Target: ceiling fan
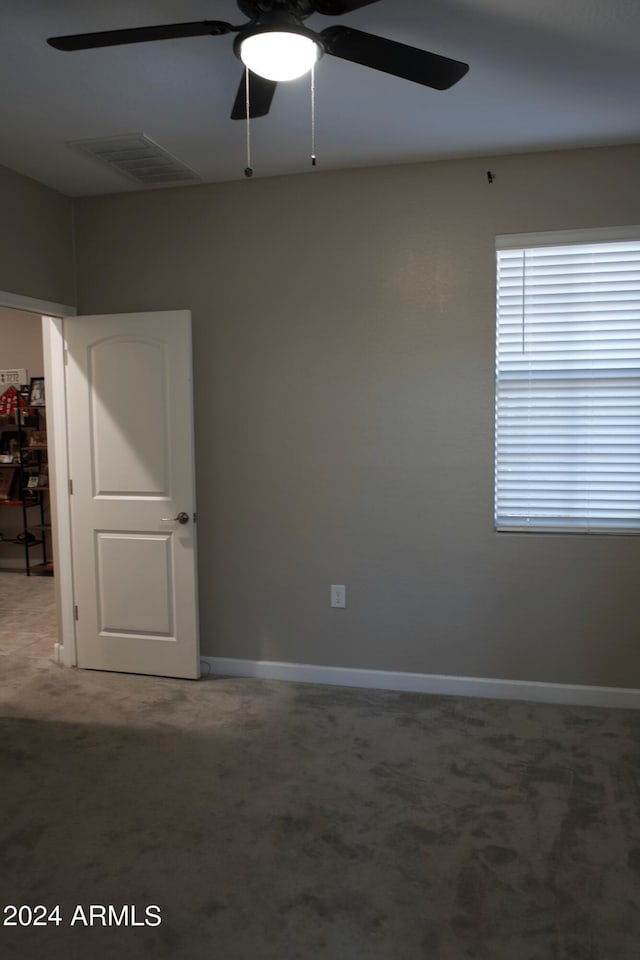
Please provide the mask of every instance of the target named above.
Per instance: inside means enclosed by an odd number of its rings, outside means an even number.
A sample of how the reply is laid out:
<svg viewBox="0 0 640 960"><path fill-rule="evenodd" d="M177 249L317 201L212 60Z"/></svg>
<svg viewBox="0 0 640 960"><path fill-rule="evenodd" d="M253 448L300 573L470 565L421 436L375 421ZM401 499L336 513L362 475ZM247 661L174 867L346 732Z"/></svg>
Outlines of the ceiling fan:
<svg viewBox="0 0 640 960"><path fill-rule="evenodd" d="M465 63L346 26L330 26L318 33L305 28L304 21L314 13L330 16L344 15L379 0L237 0L237 7L250 21L238 26L222 21L210 20L125 29L49 38L47 42L58 50L71 51L149 41L207 35L216 36L235 32L233 49L246 68L231 113L231 119L247 119L247 100L250 118L268 114L278 81L293 79L310 71L315 62L324 54L370 67L388 74L439 90L448 89L465 75L469 68ZM246 97L247 69L249 93Z"/></svg>

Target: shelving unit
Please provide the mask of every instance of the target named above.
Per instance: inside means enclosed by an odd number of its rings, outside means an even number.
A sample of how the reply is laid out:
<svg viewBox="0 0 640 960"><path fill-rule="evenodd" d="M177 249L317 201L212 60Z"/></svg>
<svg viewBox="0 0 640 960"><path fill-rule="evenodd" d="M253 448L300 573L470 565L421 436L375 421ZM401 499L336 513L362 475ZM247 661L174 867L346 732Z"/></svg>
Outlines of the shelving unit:
<svg viewBox="0 0 640 960"><path fill-rule="evenodd" d="M9 423L8 427L11 433L15 433L17 442L12 463L0 463L0 474L10 470L13 474L11 485L6 480L4 486L6 499L0 498L0 530L5 509L21 509L21 528L13 538L0 540L0 546L5 543L22 546L24 554L24 568L26 575L54 575L51 559L51 533L46 432L46 408L42 406L16 408L15 424ZM4 489L0 475L0 490ZM8 429L6 423L2 433Z"/></svg>

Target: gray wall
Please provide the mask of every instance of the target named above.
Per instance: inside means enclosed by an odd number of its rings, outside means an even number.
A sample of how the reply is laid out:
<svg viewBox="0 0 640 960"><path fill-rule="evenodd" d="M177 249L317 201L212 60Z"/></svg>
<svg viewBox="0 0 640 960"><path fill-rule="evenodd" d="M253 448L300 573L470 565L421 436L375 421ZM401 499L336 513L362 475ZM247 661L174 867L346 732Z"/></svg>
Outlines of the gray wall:
<svg viewBox="0 0 640 960"><path fill-rule="evenodd" d="M41 184L4 167L0 167L0 209L2 213L2 228L0 232L0 290L38 299L73 305L75 300L73 259L72 206L71 200Z"/></svg>
<svg viewBox="0 0 640 960"><path fill-rule="evenodd" d="M79 306L84 313L191 307L194 318L202 646L204 654L460 675L640 686L637 600L640 540L634 537L496 534L492 528L495 234L640 223L639 146L326 173L87 199L77 203ZM329 585L347 584L347 611L329 609ZM485 174L489 167L497 178L490 187Z"/></svg>

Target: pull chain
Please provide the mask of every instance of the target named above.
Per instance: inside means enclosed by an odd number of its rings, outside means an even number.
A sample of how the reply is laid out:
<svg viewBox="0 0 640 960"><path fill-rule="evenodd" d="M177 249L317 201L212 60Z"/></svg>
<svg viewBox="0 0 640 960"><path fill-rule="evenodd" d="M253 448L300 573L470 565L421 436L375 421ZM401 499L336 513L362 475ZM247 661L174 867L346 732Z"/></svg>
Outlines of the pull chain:
<svg viewBox="0 0 640 960"><path fill-rule="evenodd" d="M311 162L312 166L316 167L316 155L315 151L316 139L316 101L315 78L315 63L311 69L311 137Z"/></svg>
<svg viewBox="0 0 640 960"><path fill-rule="evenodd" d="M246 118L246 155L247 165L244 171L245 176L249 178L253 176L253 170L251 164L251 141L250 118L250 88L249 69L245 68L245 96Z"/></svg>
<svg viewBox="0 0 640 960"><path fill-rule="evenodd" d="M245 176L249 178L253 176L253 171L251 163L251 139L250 116L250 72L248 68L245 71L245 99L246 121L246 166L244 172ZM315 65L312 66L310 75L311 79L311 164L315 167L317 162L316 153L316 98L315 75Z"/></svg>

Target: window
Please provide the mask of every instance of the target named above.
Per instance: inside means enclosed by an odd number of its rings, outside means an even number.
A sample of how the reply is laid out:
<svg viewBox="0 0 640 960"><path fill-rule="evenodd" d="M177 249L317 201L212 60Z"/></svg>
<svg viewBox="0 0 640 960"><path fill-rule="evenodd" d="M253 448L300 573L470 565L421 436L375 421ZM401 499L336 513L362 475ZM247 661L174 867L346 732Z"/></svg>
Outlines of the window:
<svg viewBox="0 0 640 960"><path fill-rule="evenodd" d="M495 529L619 533L640 532L640 228L497 238L497 267L496 438L495 445Z"/></svg>

